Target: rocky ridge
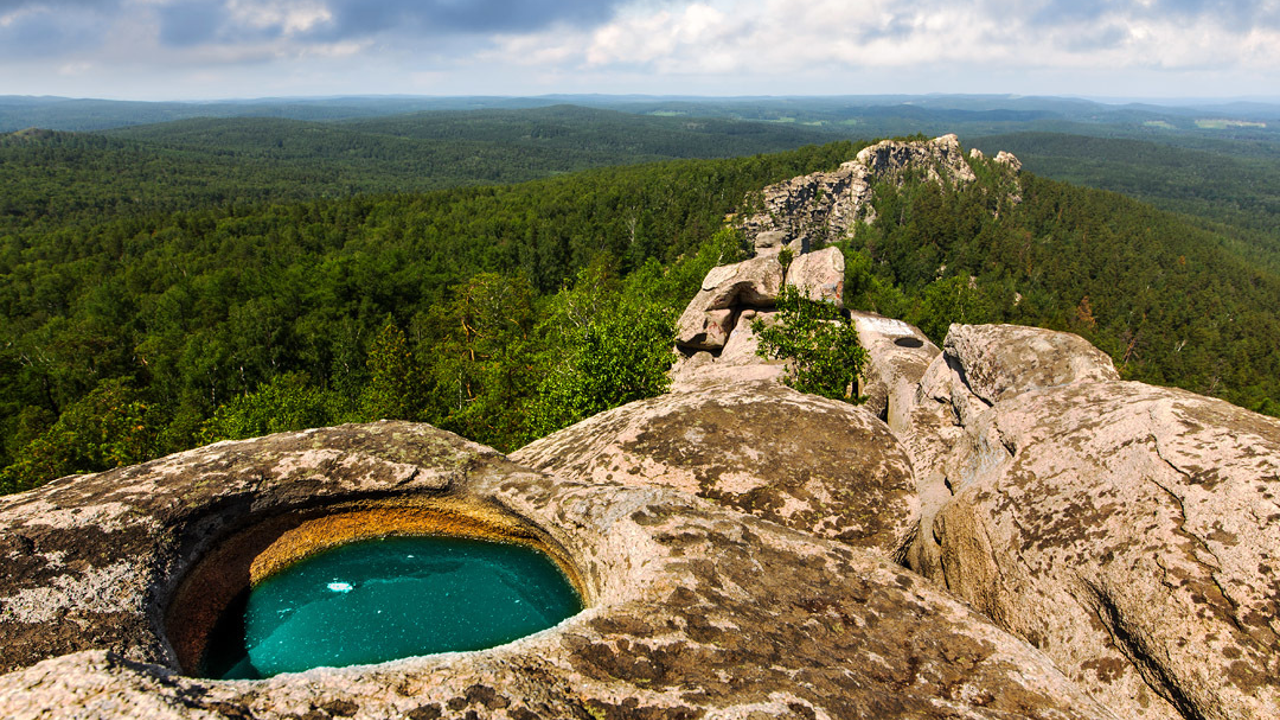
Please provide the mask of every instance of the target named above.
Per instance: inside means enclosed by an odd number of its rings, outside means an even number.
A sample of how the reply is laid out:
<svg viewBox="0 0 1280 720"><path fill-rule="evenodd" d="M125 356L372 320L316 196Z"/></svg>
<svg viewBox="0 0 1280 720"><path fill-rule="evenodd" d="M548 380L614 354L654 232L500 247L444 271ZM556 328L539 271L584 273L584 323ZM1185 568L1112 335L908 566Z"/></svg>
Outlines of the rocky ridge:
<svg viewBox="0 0 1280 720"><path fill-rule="evenodd" d="M431 427L402 423L347 426L210 446L131 468L56 482L0 503L0 715L8 717L301 718L350 717L1024 718L1270 719L1280 714L1280 423L1210 398L1121 380L1109 358L1076 335L1014 326L952 326L941 349L907 323L869 313L850 312L869 358L862 377L862 408L800 394L777 383L786 367L755 356L750 326L785 283L825 294L834 264L793 239L790 269L766 245L754 260L712 271L690 309L711 349L693 349L674 369L674 391L593 417L506 456ZM256 557L296 557L358 536L426 532L494 537L536 546L557 560L582 593L588 609L556 627L492 650L412 658L374 666L316 670L259 681L217 682L189 676L214 614L250 578ZM867 168L921 155L939 168L935 142L867 152Z"/></svg>
<svg viewBox="0 0 1280 720"><path fill-rule="evenodd" d="M862 149L853 160L843 163L837 170L798 177L765 188L761 196L762 210L743 219L741 227L760 255L776 254L785 246L797 254L815 250L846 237L859 222L874 222L875 214L870 204L875 183L886 182L901 185L907 177L916 176L949 186L964 185L977 179L963 154L958 138L954 135L947 135L926 141L903 141L887 140ZM1012 154L1002 153L995 160L1016 173L1022 166Z"/></svg>
<svg viewBox="0 0 1280 720"><path fill-rule="evenodd" d="M678 389L727 381L778 378L784 370L779 363L762 363L756 356L757 341L750 329L754 321L772 322L777 297L783 286L795 287L810 298L843 306L845 263L842 251L827 244L849 237L859 222L874 223L873 192L876 183L904 184L911 176L948 186L962 186L977 179L954 134L925 141L884 141L865 148L835 171L802 176L764 188L760 197L765 209L742 220L739 224L755 255L749 260L712 269L678 321L676 343L682 355L671 375ZM994 161L1014 178L1022 165L1012 154L1001 152ZM977 160L985 159L976 149L970 154Z"/></svg>

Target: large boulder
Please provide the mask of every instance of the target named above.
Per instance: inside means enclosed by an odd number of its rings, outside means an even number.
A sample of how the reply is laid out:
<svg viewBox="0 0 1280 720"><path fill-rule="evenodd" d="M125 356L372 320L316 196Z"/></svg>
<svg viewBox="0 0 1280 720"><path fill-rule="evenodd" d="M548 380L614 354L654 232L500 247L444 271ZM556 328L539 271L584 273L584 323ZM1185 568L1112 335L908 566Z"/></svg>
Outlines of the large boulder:
<svg viewBox="0 0 1280 720"><path fill-rule="evenodd" d="M979 398L987 404L993 404L1007 394L1032 389L1048 388L1084 381L1108 381L1121 379L1110 357L1076 334L1012 325L957 325L951 326L944 342L946 352L962 370L964 383Z"/></svg>
<svg viewBox="0 0 1280 720"><path fill-rule="evenodd" d="M8 673L0 678L0 716L18 718L428 718L750 717L999 718L1073 719L1114 717L1071 684L1039 653L908 571L845 544L790 530L671 489L564 481L523 468L490 450L422 425L378 423L223 443L131 468L64 480L0 501L0 529L11 542L0 558L0 646ZM255 681L213 681L183 675L225 581L242 578L259 548L336 542L315 527L346 527L346 534L486 533L537 544L561 560L585 598L587 609L549 630L488 650L416 657L370 666L322 668ZM362 522L334 524L336 515L356 515Z"/></svg>
<svg viewBox="0 0 1280 720"><path fill-rule="evenodd" d="M919 478L945 482L948 497L941 503L922 486L922 533L911 555L911 564L1053 658L1060 668L1123 718L1256 719L1280 717L1280 517L1280 423L1220 401L1175 390L1119 381L1108 359L1078 337L1027 328L956 326L922 382L910 447Z"/></svg>
<svg viewBox="0 0 1280 720"><path fill-rule="evenodd" d="M866 408L885 420L896 433L907 430L918 386L930 364L941 352L934 343L917 328L900 320L885 317L876 313L852 310L850 314L858 335L859 343L867 352L867 359L862 370L859 385L859 393L866 397Z"/></svg>
<svg viewBox="0 0 1280 720"><path fill-rule="evenodd" d="M744 383L641 400L597 415L513 452L512 459L540 471L581 482L669 486L814 535L838 539L888 558L902 558L918 527L918 506L909 458L884 423L859 408L840 401L803 394L776 383Z"/></svg>
<svg viewBox="0 0 1280 720"><path fill-rule="evenodd" d="M776 256L762 256L738 263L714 268L705 277L700 291L690 302L677 323L677 345L696 350L718 350L724 346L741 310L745 308L772 308L784 281L784 270Z"/></svg>
<svg viewBox="0 0 1280 720"><path fill-rule="evenodd" d="M845 265L844 255L839 248L831 247L800 255L794 259L787 269L785 284L795 288L804 296L815 301L831 303L843 309L843 296Z"/></svg>
<svg viewBox="0 0 1280 720"><path fill-rule="evenodd" d="M759 321L767 327L776 321L777 312L746 309L739 313L736 324L717 355L707 351L694 351L677 359L669 373L672 380L671 391L676 392L712 388L723 388L730 384L766 380L780 383L788 370L786 361L763 357L758 353L759 339L753 328L755 322Z"/></svg>
<svg viewBox="0 0 1280 720"><path fill-rule="evenodd" d="M1076 382L1119 380L1111 359L1075 334L1013 325L952 325L945 340L943 353L935 355L916 384L914 400L897 404L904 409L893 416L893 428L909 450L915 468L922 515L921 531L909 555L909 566L930 577L939 573L940 549L932 528L934 516L952 497L971 483L998 473L1008 460L1008 451L994 425L994 415L988 411L995 402L1028 390L1063 387ZM915 366L908 365L914 378Z"/></svg>

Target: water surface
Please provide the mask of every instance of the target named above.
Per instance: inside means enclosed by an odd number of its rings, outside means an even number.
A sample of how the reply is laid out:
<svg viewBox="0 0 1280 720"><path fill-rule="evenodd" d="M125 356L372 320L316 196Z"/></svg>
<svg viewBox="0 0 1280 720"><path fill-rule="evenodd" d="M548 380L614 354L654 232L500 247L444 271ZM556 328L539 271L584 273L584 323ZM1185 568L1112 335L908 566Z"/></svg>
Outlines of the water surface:
<svg viewBox="0 0 1280 720"><path fill-rule="evenodd" d="M552 626L582 609L582 600L557 566L544 554L523 546L460 538L416 537L367 540L339 547L296 564L271 577L243 595L214 631L204 663L205 675L225 679L260 678L322 666L348 666L440 652L473 650L496 646Z"/></svg>

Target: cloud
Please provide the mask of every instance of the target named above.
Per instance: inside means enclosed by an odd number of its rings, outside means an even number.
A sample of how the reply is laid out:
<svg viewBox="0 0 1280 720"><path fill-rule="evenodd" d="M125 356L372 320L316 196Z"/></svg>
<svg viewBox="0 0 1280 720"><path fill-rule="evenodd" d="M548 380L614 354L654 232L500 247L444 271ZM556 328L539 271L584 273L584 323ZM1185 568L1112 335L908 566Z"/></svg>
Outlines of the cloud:
<svg viewBox="0 0 1280 720"><path fill-rule="evenodd" d="M97 0L61 0L57 2L39 2L35 0L0 0L0 58L20 57L29 58L45 58L56 57L99 45L101 41L101 26L118 11L119 5L116 1L104 2Z"/></svg>
<svg viewBox="0 0 1280 720"><path fill-rule="evenodd" d="M404 39L463 34L514 33L537 31L553 25L583 25L607 21L618 0L377 0L177 0L158 7L161 40L172 47L211 43L235 44L289 38L301 43L326 43L385 35Z"/></svg>
<svg viewBox="0 0 1280 720"><path fill-rule="evenodd" d="M980 0L968 3L938 0L701 0L680 6L633 6L605 24L573 37L551 32L504 39L510 57L577 58L578 68L598 73L612 67L674 75L718 73L770 77L829 75L851 77L850 73L881 73L904 69L949 72L962 66L978 73L1016 68L1022 71L1121 71L1127 69L1191 70L1243 66L1262 73L1280 64L1280 25L1275 22L1280 2L1232 0L1040 0Z"/></svg>
<svg viewBox="0 0 1280 720"><path fill-rule="evenodd" d="M947 91L946 79L961 76L1024 81L1018 92L1082 92L1035 86L1031 79L1088 75L1105 83L1109 77L1187 77L1194 72L1214 91L1209 74L1273 78L1280 61L1280 0L770 0L0 0L0 61L13 68L19 57L49 67L91 67L98 78L129 74L139 84L148 72L169 82L182 71L212 79L245 67L245 77L303 77L320 88L327 72L335 78L368 77L360 68L377 66L382 85L335 88L335 92L412 92L412 78L431 78L432 88L461 88L468 92L533 92L525 85L537 81L539 91L649 92L718 91L734 82L739 89L770 88L769 92ZM254 91L239 84L228 91L241 95ZM279 72L260 73L260 66L274 63ZM1100 86L1097 94L1119 91ZM1171 79L1170 88L1187 90Z"/></svg>

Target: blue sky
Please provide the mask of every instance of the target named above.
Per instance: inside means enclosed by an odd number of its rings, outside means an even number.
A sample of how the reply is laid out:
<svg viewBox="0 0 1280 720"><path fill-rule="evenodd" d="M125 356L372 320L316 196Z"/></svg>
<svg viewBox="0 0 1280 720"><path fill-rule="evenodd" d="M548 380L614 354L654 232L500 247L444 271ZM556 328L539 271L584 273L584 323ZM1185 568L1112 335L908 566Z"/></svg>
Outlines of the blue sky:
<svg viewBox="0 0 1280 720"><path fill-rule="evenodd" d="M1280 97L1280 0L702 0L109 0L0 0L0 93L156 100L364 94L459 95L531 95L563 93L743 95L917 93L941 92L1146 97Z"/></svg>

